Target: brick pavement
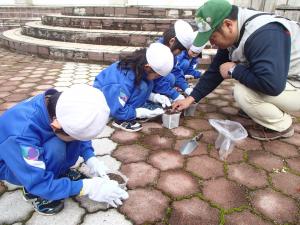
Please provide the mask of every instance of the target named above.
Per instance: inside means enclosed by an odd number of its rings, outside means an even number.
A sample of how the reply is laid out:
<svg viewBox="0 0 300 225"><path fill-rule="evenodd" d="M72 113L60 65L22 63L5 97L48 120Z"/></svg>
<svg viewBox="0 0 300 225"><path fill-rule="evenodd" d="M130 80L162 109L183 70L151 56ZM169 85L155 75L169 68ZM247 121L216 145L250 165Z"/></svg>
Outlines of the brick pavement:
<svg viewBox="0 0 300 225"><path fill-rule="evenodd" d="M0 183L0 209L1 213L0 224L93 224L116 225L138 224L205 225L211 224L244 225L300 224L300 140L300 113L295 113L295 137L269 142L262 142L248 138L244 141L237 144L233 152L225 161L221 161L214 147L214 143L217 133L208 123L207 119L211 118L230 119L240 122L245 125L252 122L236 116L238 108L232 97L232 81L226 81L217 89L201 101L196 112L196 116L181 118L179 127L171 130L162 127L160 120L144 123L143 130L137 133L128 133L114 129L109 125L102 134L93 141L96 155L113 169L118 169L128 176L129 199L118 209L104 210L105 205L93 202L85 198L73 198L65 201L65 209L57 215L49 217L39 215L33 211L31 205L23 201L19 187L14 186L7 183ZM92 83L95 76L103 67L99 65L47 60L34 57L15 54L0 48L0 113L22 100L41 92L51 87L55 87L61 90L75 83ZM199 146L193 153L187 156L182 156L178 151L182 143L200 131L204 132L204 137ZM80 159L76 165L82 172L88 172L86 167Z"/></svg>

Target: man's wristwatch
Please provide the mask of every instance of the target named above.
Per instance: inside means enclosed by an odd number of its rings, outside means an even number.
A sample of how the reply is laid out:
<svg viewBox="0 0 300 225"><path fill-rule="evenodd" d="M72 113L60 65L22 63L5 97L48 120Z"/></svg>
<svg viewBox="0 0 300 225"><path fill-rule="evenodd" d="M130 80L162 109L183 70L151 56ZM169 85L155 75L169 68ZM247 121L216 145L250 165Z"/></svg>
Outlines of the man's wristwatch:
<svg viewBox="0 0 300 225"><path fill-rule="evenodd" d="M228 70L228 74L230 77L231 79L232 77L232 75L235 68L237 66L235 65Z"/></svg>

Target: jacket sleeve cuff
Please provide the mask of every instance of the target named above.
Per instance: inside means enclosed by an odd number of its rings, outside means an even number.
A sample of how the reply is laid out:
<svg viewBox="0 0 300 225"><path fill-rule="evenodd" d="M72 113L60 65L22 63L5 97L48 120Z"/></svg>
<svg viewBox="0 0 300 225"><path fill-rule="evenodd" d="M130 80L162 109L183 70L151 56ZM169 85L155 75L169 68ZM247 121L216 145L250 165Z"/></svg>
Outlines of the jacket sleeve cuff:
<svg viewBox="0 0 300 225"><path fill-rule="evenodd" d="M77 180L79 181L72 181L71 185L71 189L70 196L74 196L79 195L82 189L83 185L83 184L82 180Z"/></svg>

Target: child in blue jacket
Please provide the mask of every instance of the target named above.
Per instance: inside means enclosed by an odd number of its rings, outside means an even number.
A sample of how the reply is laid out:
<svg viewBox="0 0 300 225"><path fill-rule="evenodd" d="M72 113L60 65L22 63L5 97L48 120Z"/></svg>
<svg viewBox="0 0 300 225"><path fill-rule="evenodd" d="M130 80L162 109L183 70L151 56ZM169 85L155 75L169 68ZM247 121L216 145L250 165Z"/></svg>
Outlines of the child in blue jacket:
<svg viewBox="0 0 300 225"><path fill-rule="evenodd" d="M158 93L165 95L171 99L175 101L177 100L184 99L184 96L177 91L174 87L178 87L184 91L188 90L190 89L186 80L182 72L181 68L178 67L177 58L176 56L183 51L188 51L188 50L192 44L193 38L193 30L191 26L186 22L182 20L177 20L174 25L164 32L163 37L158 40L158 42L162 43L170 48L174 56L174 64L171 72L166 76L158 78L154 80L154 85L153 92Z"/></svg>
<svg viewBox="0 0 300 225"><path fill-rule="evenodd" d="M95 157L90 139L96 137L104 128L109 116L109 109L103 95L99 90L87 85L76 85L61 93L52 89L22 102L3 113L0 118L0 179L5 180L13 184L23 186L23 194L25 200L32 202L34 208L39 214L52 215L62 210L64 205L63 199L76 195L87 195L90 199L101 202L105 202L115 207L120 204L122 199L128 198L128 194L123 189L119 188L118 183L109 179L106 174L108 168ZM78 173L69 169L75 164L81 155L93 174L100 177L95 177L88 179Z"/></svg>
<svg viewBox="0 0 300 225"><path fill-rule="evenodd" d="M159 43L152 43L148 49L144 48L136 51L130 55L125 57L118 62L114 63L99 73L96 77L94 83L94 87L100 89L104 94L110 109L111 116L114 120L112 125L118 128L131 132L141 131L142 127L136 120L138 118L150 118L162 114L164 111L160 108L152 110L143 107L147 100L170 106L171 104L169 100L166 96L152 93L153 87L153 80L161 76L167 75L171 70L173 66L173 56L169 48Z"/></svg>

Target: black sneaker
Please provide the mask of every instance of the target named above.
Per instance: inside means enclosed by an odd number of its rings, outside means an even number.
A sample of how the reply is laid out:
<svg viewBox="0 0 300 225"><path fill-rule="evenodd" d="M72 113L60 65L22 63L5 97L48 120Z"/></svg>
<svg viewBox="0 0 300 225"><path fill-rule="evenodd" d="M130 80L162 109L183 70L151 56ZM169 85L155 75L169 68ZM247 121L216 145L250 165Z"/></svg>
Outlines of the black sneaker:
<svg viewBox="0 0 300 225"><path fill-rule="evenodd" d="M133 120L134 121L125 121L121 122L121 121L114 120L112 124L114 127L119 128L126 131L131 132L136 132L141 130L142 129L142 125L139 123Z"/></svg>
<svg viewBox="0 0 300 225"><path fill-rule="evenodd" d="M23 187L22 190L23 198L26 202L30 202L35 201L38 197L38 196L31 194Z"/></svg>
<svg viewBox="0 0 300 225"><path fill-rule="evenodd" d="M59 177L67 177L73 181L76 181L82 179L88 178L88 177L79 171L75 169L70 169L67 171L62 175Z"/></svg>
<svg viewBox="0 0 300 225"><path fill-rule="evenodd" d="M54 215L60 212L64 207L64 201L62 200L54 200L52 201L44 199L38 198L36 200L32 202L32 204L34 208L34 210L40 214L45 215Z"/></svg>

